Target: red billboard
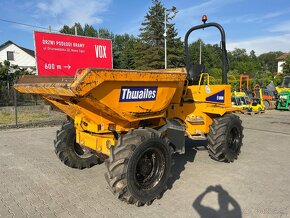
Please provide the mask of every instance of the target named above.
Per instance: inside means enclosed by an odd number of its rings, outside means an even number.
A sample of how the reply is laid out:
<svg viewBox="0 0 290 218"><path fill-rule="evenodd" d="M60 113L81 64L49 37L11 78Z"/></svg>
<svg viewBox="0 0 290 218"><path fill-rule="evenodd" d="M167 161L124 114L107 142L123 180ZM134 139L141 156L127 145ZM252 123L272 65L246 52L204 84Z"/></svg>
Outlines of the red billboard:
<svg viewBox="0 0 290 218"><path fill-rule="evenodd" d="M38 75L43 76L74 76L77 69L82 68L101 68L112 69L112 45L111 40L69 35L52 33L34 31L36 59Z"/></svg>

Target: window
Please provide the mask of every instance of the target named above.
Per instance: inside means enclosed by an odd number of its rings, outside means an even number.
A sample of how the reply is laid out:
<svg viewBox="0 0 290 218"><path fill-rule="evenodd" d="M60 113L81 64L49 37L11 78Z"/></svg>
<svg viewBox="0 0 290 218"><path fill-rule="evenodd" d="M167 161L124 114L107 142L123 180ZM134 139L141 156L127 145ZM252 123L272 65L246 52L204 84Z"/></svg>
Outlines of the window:
<svg viewBox="0 0 290 218"><path fill-rule="evenodd" d="M7 51L7 60L9 61L10 60L14 61L14 52L10 51Z"/></svg>

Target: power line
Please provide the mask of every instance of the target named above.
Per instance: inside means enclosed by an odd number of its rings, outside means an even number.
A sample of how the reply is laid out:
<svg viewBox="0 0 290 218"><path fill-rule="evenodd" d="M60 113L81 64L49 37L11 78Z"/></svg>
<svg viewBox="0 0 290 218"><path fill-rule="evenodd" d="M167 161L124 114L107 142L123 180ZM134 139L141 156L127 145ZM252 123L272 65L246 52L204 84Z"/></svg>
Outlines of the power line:
<svg viewBox="0 0 290 218"><path fill-rule="evenodd" d="M52 30L52 29L39 26L28 24L23 23L9 20L4 19L0 18L0 21L4 22L11 23L19 25L26 26L34 28L43 29L53 31L60 32L57 30Z"/></svg>

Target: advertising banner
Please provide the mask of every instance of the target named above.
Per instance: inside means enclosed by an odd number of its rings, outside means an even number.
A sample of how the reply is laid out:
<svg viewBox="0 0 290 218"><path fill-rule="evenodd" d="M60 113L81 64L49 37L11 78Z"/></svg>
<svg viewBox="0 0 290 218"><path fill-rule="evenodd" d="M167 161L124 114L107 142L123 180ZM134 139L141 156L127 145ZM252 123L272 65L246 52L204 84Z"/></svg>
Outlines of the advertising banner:
<svg viewBox="0 0 290 218"><path fill-rule="evenodd" d="M88 37L70 35L51 33L34 31L35 49L37 68L39 76L74 76L77 69L82 68L99 68L112 69L112 62L113 64L112 55L112 45L111 40Z"/></svg>

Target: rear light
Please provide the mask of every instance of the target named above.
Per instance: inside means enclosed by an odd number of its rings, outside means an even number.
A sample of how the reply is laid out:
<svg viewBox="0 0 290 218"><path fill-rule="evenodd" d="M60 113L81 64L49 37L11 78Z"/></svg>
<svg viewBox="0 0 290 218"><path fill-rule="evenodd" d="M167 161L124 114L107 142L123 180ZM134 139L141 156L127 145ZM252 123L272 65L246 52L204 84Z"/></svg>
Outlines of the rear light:
<svg viewBox="0 0 290 218"><path fill-rule="evenodd" d="M110 130L116 130L116 124L114 123L109 123L108 128Z"/></svg>

